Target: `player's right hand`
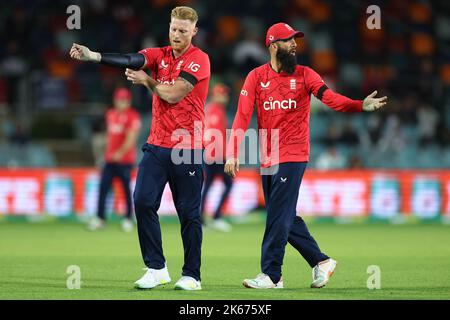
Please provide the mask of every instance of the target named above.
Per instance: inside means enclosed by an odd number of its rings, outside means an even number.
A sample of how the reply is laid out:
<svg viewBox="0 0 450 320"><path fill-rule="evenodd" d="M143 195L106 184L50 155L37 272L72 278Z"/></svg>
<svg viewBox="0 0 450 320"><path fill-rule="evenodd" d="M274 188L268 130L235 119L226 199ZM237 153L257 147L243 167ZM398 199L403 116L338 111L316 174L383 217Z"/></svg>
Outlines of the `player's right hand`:
<svg viewBox="0 0 450 320"><path fill-rule="evenodd" d="M92 52L88 47L74 43L73 44L70 51L70 57L77 60L84 61L91 61L93 60L92 56L93 56Z"/></svg>
<svg viewBox="0 0 450 320"><path fill-rule="evenodd" d="M237 173L238 171L239 173L239 159L231 158L227 160L225 165L224 172L233 178L235 178Z"/></svg>
<svg viewBox="0 0 450 320"><path fill-rule="evenodd" d="M147 86L148 79L150 78L146 72L142 70L134 70L127 68L126 67L125 73L127 80L131 81L134 84L139 84Z"/></svg>

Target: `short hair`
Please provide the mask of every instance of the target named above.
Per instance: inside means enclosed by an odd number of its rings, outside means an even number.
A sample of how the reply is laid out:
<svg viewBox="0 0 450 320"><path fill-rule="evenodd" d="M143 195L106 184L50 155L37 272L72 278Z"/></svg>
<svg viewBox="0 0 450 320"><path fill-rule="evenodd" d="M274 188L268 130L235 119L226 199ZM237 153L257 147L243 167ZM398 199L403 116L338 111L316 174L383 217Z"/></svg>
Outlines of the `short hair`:
<svg viewBox="0 0 450 320"><path fill-rule="evenodd" d="M193 8L185 6L178 6L173 9L171 13L171 18L174 18L182 20L189 20L194 23L198 22L198 17L197 13Z"/></svg>

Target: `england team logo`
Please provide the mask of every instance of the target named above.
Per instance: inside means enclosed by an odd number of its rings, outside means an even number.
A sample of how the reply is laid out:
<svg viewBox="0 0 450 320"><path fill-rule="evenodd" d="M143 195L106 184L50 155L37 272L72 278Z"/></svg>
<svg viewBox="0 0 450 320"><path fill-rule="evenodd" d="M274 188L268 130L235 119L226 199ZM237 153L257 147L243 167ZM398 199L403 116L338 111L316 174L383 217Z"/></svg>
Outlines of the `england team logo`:
<svg viewBox="0 0 450 320"><path fill-rule="evenodd" d="M294 79L290 79L290 88L291 90L295 90L296 88L296 80Z"/></svg>

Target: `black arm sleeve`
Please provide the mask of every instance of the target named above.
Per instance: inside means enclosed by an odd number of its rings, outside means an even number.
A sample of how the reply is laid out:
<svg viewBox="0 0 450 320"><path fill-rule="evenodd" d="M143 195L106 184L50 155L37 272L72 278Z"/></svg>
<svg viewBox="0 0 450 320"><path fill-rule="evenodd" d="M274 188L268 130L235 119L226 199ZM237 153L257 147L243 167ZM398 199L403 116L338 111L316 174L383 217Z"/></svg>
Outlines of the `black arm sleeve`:
<svg viewBox="0 0 450 320"><path fill-rule="evenodd" d="M117 67L128 68L132 69L137 70L141 69L145 63L145 58L143 54L137 53L124 54L114 53L101 53L101 58L100 63L108 66Z"/></svg>
<svg viewBox="0 0 450 320"><path fill-rule="evenodd" d="M329 88L324 84L324 85L320 87L317 93L317 98L322 101L323 96L324 92Z"/></svg>
<svg viewBox="0 0 450 320"><path fill-rule="evenodd" d="M182 70L178 76L184 79L190 83L194 86L197 84L198 80L191 74L187 72L183 71Z"/></svg>

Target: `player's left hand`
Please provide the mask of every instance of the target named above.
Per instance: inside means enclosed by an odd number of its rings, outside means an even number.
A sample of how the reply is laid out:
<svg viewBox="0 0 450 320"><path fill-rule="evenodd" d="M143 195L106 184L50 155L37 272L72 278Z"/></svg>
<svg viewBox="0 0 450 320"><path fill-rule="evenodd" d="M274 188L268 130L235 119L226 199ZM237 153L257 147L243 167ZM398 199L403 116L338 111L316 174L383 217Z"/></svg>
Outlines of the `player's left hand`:
<svg viewBox="0 0 450 320"><path fill-rule="evenodd" d="M134 84L139 84L147 86L147 79L149 78L148 74L144 71L142 70L138 70L138 71L127 68L125 72L126 77L127 75L127 80L131 81Z"/></svg>
<svg viewBox="0 0 450 320"><path fill-rule="evenodd" d="M363 101L363 105L362 110L368 112L375 111L383 107L387 102L387 96L386 96L379 98L375 98L376 94L377 94L377 90L375 90L375 91L366 97Z"/></svg>
<svg viewBox="0 0 450 320"><path fill-rule="evenodd" d="M239 173L239 168L240 162L239 164L239 159L231 158L227 160L225 165L224 170L225 173L233 178L235 178L237 174L238 171Z"/></svg>

